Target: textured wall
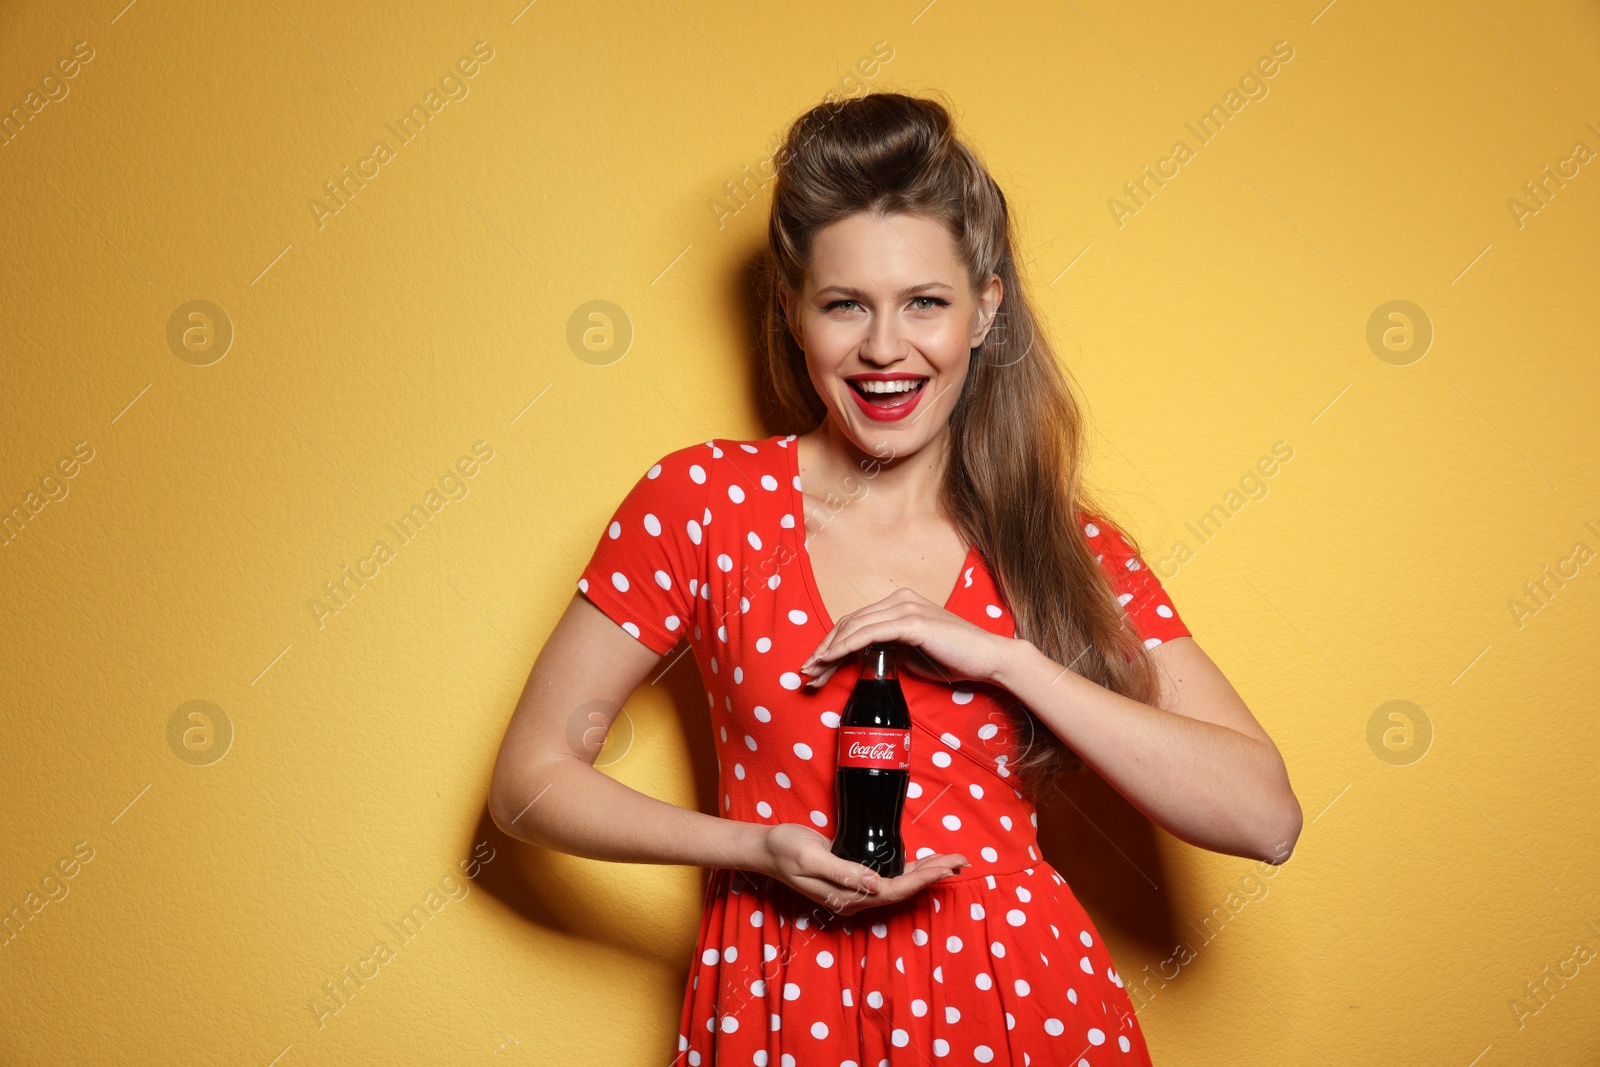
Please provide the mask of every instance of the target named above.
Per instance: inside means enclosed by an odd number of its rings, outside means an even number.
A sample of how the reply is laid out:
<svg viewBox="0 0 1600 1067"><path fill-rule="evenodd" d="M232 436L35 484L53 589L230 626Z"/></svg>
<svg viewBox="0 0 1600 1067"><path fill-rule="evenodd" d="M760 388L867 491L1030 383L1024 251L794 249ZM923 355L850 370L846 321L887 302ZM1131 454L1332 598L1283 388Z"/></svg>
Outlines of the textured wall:
<svg viewBox="0 0 1600 1067"><path fill-rule="evenodd" d="M1016 207L1030 283L1095 417L1095 469L1193 629L1282 747L1307 818L1297 854L1278 870L1184 847L1086 781L1050 807L1046 843L1110 939L1158 1063L1572 1064L1600 1059L1600 893L1593 812L1600 480L1595 444L1600 13L1580 3L1126 5L568 4L67 3L0 8L0 323L4 806L0 806L0 1060L8 1064L667 1063L699 907L699 872L552 856L503 838L484 810L491 763L516 694L611 509L651 460L696 439L770 434L753 387L744 269L762 243L774 141L792 116L834 91L944 89ZM692 657L637 694L605 757L611 774L654 794L710 810L714 764Z"/></svg>

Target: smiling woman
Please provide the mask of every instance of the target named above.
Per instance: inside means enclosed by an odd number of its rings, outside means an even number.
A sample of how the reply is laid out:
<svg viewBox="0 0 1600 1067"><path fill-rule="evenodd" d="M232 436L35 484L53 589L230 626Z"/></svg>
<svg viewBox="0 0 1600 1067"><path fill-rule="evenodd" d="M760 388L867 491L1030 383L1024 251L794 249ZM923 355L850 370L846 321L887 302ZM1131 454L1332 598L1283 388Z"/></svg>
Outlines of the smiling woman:
<svg viewBox="0 0 1600 1067"><path fill-rule="evenodd" d="M1190 844L1281 864L1299 832L1300 813L1276 747L1195 640L1136 546L1081 485L1084 422L1067 376L1038 327L1018 271L1006 199L936 100L880 92L811 111L791 126L774 185L762 296L766 382L795 431L748 440L720 437L672 450L641 475L612 514L577 582L579 591L540 654L500 750L490 810L505 833L583 856L713 867L680 1016L676 1063L749 1065L983 1063L1134 1067L1152 1062L1122 980L1095 925L1038 844L1036 798L1060 770L1090 766L1154 821ZM717 814L682 809L635 792L592 766L596 747L571 744L573 717L614 708L685 638L701 671L718 760ZM913 726L903 810L904 872L892 878L834 855L838 729L860 650L878 641L903 646L901 681Z"/></svg>

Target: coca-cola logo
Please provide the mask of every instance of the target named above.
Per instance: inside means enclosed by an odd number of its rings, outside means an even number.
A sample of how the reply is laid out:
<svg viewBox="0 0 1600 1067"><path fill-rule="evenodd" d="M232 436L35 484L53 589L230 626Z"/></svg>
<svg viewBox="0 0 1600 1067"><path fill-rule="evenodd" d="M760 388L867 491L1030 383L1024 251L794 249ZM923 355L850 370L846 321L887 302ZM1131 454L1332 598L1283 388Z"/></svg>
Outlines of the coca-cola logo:
<svg viewBox="0 0 1600 1067"><path fill-rule="evenodd" d="M847 751L850 758L857 758L875 760L888 760L896 758L895 750L898 746L889 742L881 742L869 745L859 742L852 742Z"/></svg>

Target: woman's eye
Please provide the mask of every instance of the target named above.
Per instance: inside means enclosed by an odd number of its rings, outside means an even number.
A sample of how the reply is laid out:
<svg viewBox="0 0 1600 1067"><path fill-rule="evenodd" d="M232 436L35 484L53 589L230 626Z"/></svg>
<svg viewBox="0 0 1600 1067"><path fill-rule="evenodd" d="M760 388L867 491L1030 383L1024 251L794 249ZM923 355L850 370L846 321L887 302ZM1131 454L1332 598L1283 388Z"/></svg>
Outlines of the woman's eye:
<svg viewBox="0 0 1600 1067"><path fill-rule="evenodd" d="M922 296L913 298L913 302L920 301L928 301L934 306L947 306L948 302L940 298L929 296ZM927 307L920 310L932 310L932 307Z"/></svg>
<svg viewBox="0 0 1600 1067"><path fill-rule="evenodd" d="M831 311L845 304L855 304L856 302L852 300L845 299L831 302L823 309L826 311Z"/></svg>

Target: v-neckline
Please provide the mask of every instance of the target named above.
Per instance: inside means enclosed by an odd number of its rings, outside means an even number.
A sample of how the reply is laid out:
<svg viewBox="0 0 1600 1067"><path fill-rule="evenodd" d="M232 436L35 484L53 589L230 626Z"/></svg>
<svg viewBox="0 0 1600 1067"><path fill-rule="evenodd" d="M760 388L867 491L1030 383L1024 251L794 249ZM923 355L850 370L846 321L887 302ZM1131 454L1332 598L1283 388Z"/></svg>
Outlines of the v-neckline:
<svg viewBox="0 0 1600 1067"><path fill-rule="evenodd" d="M793 528L800 571L820 624L825 632L831 632L836 624L822 597L811 563L805 515L805 500L800 477L797 435L790 435L786 449L789 453L788 464L790 499L796 513L796 523ZM969 569L977 555L977 547L974 543L969 546L955 578L950 592L941 606L948 611L962 588ZM775 442L783 438L775 437Z"/></svg>

